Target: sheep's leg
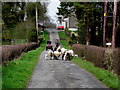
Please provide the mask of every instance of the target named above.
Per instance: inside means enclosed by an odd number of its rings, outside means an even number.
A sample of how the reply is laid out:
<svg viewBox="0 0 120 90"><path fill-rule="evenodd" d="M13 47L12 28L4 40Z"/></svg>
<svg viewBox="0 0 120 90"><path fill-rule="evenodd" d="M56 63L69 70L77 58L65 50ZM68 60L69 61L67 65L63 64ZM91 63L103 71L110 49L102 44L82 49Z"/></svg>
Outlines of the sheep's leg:
<svg viewBox="0 0 120 90"><path fill-rule="evenodd" d="M53 55L53 53L50 53L50 59L52 59Z"/></svg>
<svg viewBox="0 0 120 90"><path fill-rule="evenodd" d="M66 58L66 55L64 55L63 59L65 62Z"/></svg>
<svg viewBox="0 0 120 90"><path fill-rule="evenodd" d="M58 58L59 57L55 56L55 59L58 60Z"/></svg>
<svg viewBox="0 0 120 90"><path fill-rule="evenodd" d="M51 57L49 54L49 59L50 61Z"/></svg>
<svg viewBox="0 0 120 90"><path fill-rule="evenodd" d="M50 59L53 60L55 58L52 56L50 56Z"/></svg>
<svg viewBox="0 0 120 90"><path fill-rule="evenodd" d="M45 54L45 58L47 61L48 57L47 54Z"/></svg>
<svg viewBox="0 0 120 90"><path fill-rule="evenodd" d="M53 59L53 54L51 54L51 59Z"/></svg>
<svg viewBox="0 0 120 90"><path fill-rule="evenodd" d="M53 55L53 56L55 60L55 55Z"/></svg>
<svg viewBox="0 0 120 90"><path fill-rule="evenodd" d="M68 61L70 61L70 56L68 56Z"/></svg>
<svg viewBox="0 0 120 90"><path fill-rule="evenodd" d="M62 60L64 60L64 56L65 54L62 55Z"/></svg>
<svg viewBox="0 0 120 90"><path fill-rule="evenodd" d="M52 58L53 61L54 57L53 54L51 58Z"/></svg>
<svg viewBox="0 0 120 90"><path fill-rule="evenodd" d="M57 60L59 60L60 55L55 56L57 57Z"/></svg>
<svg viewBox="0 0 120 90"><path fill-rule="evenodd" d="M56 60L58 60L58 56L56 56Z"/></svg>
<svg viewBox="0 0 120 90"><path fill-rule="evenodd" d="M55 61L55 55L53 53L53 58Z"/></svg>
<svg viewBox="0 0 120 90"><path fill-rule="evenodd" d="M56 59L56 56L54 54L54 59Z"/></svg>

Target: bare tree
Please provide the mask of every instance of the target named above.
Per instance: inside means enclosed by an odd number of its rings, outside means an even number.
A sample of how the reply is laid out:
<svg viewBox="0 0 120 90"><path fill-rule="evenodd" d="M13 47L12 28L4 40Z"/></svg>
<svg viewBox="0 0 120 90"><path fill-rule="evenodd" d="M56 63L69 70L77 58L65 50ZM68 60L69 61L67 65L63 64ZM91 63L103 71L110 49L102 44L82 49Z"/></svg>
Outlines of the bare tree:
<svg viewBox="0 0 120 90"><path fill-rule="evenodd" d="M114 0L114 6L113 19L113 26L112 39L112 48L115 48L115 44L116 32L116 20L117 8L117 0Z"/></svg>

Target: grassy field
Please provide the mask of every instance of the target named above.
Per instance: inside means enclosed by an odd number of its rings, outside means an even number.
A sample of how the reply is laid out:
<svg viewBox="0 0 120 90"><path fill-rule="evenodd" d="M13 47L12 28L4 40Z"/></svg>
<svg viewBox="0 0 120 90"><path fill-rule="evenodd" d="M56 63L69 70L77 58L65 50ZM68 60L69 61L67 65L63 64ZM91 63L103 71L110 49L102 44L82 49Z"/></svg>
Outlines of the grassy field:
<svg viewBox="0 0 120 90"><path fill-rule="evenodd" d="M20 59L14 60L7 63L7 66L2 66L2 88L26 88L27 85L32 73L34 69L36 64L37 64L40 54L45 48L46 42L47 39L48 41L48 35L49 34L45 33L45 38L43 42L40 46L40 47L35 50L30 51L26 53L22 56L21 57Z"/></svg>
<svg viewBox="0 0 120 90"><path fill-rule="evenodd" d="M94 64L88 61L83 60L80 58L73 58L72 62L85 69L89 72L91 73L98 79L103 83L110 88L118 88L118 86L120 83L120 81L119 81L117 76L110 72L101 68L95 67ZM63 32L59 32L60 38L65 39L67 39L67 37L65 33L66 32L61 31ZM67 42L66 44L66 40L62 40L61 43L66 49L66 47L70 48L70 46L69 46Z"/></svg>

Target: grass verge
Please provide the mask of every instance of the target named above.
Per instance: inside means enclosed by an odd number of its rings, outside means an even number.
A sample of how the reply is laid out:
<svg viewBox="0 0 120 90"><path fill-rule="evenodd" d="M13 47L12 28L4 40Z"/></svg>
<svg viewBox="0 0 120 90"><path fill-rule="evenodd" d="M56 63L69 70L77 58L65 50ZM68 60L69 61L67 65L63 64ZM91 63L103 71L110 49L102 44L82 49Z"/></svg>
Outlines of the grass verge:
<svg viewBox="0 0 120 90"><path fill-rule="evenodd" d="M35 66L37 63L38 62L40 53L45 49L46 41L47 39L48 41L48 35L49 34L45 33L45 39L41 45L40 47L35 50L30 51L26 53L22 56L21 57L20 59L14 60L7 63L7 66L2 66L2 88L26 88L27 85L33 71Z"/></svg>
<svg viewBox="0 0 120 90"><path fill-rule="evenodd" d="M59 36L61 40L60 41L64 48L69 49L71 49L71 46L68 44L69 38L65 33L64 31L60 31L59 34Z"/></svg>
<svg viewBox="0 0 120 90"><path fill-rule="evenodd" d="M101 81L103 82L101 83L103 83L110 88L118 88L118 83L119 85L118 81L118 77L115 75L113 73L101 68L95 67L93 63L83 60L80 58L75 58L71 61L73 62L79 66L85 69L89 72L93 74L95 77Z"/></svg>
<svg viewBox="0 0 120 90"><path fill-rule="evenodd" d="M94 66L94 64L88 61L83 60L80 58L73 58L72 62L85 69L89 72L91 73L99 80L103 83L110 88L118 88L118 86L120 83L118 82L120 82L117 76L110 72L104 69L100 68ZM64 31L63 31L59 32L60 39L61 38L64 40L61 40L61 44L66 48L69 49L70 47L66 41L68 36L66 35Z"/></svg>

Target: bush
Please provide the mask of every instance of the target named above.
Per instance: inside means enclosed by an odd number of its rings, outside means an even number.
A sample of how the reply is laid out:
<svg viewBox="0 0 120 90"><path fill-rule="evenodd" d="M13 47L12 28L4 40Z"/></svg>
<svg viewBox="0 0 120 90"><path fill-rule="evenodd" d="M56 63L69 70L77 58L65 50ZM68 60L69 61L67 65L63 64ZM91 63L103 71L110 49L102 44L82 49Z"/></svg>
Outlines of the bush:
<svg viewBox="0 0 120 90"><path fill-rule="evenodd" d="M79 44L75 44L73 45L72 46L72 47L75 53L78 54L79 57L85 57L86 60L91 62L94 63L95 66L103 68L113 72L119 75L120 75L120 69L119 71L120 65L120 48L111 49L109 48L105 48L89 45L83 45Z"/></svg>
<svg viewBox="0 0 120 90"><path fill-rule="evenodd" d="M117 49L113 49L113 58L112 56L113 60L113 71L119 75L120 75L120 48L115 48Z"/></svg>
<svg viewBox="0 0 120 90"><path fill-rule="evenodd" d="M29 42L37 42L37 35L36 28L34 27L30 29L29 32L29 37L28 38Z"/></svg>
<svg viewBox="0 0 120 90"><path fill-rule="evenodd" d="M39 36L38 39L40 43L42 43L44 39L42 36Z"/></svg>
<svg viewBox="0 0 120 90"><path fill-rule="evenodd" d="M85 52L85 59L94 63L96 65L94 66L102 67L103 69L104 66L103 61L104 63L105 58L104 60L104 55L105 49L100 47L90 45L86 45Z"/></svg>
<svg viewBox="0 0 120 90"><path fill-rule="evenodd" d="M0 57L2 58L2 62L4 63L8 61L10 61L17 58L24 52L26 52L37 48L39 45L38 43L32 42L33 43L29 43L21 45L10 45L4 46L1 48L0 48L2 51L2 53Z"/></svg>
<svg viewBox="0 0 120 90"><path fill-rule="evenodd" d="M73 46L72 44L72 48L75 53L78 54L79 57L84 57L85 55L85 45L78 44L74 44Z"/></svg>

